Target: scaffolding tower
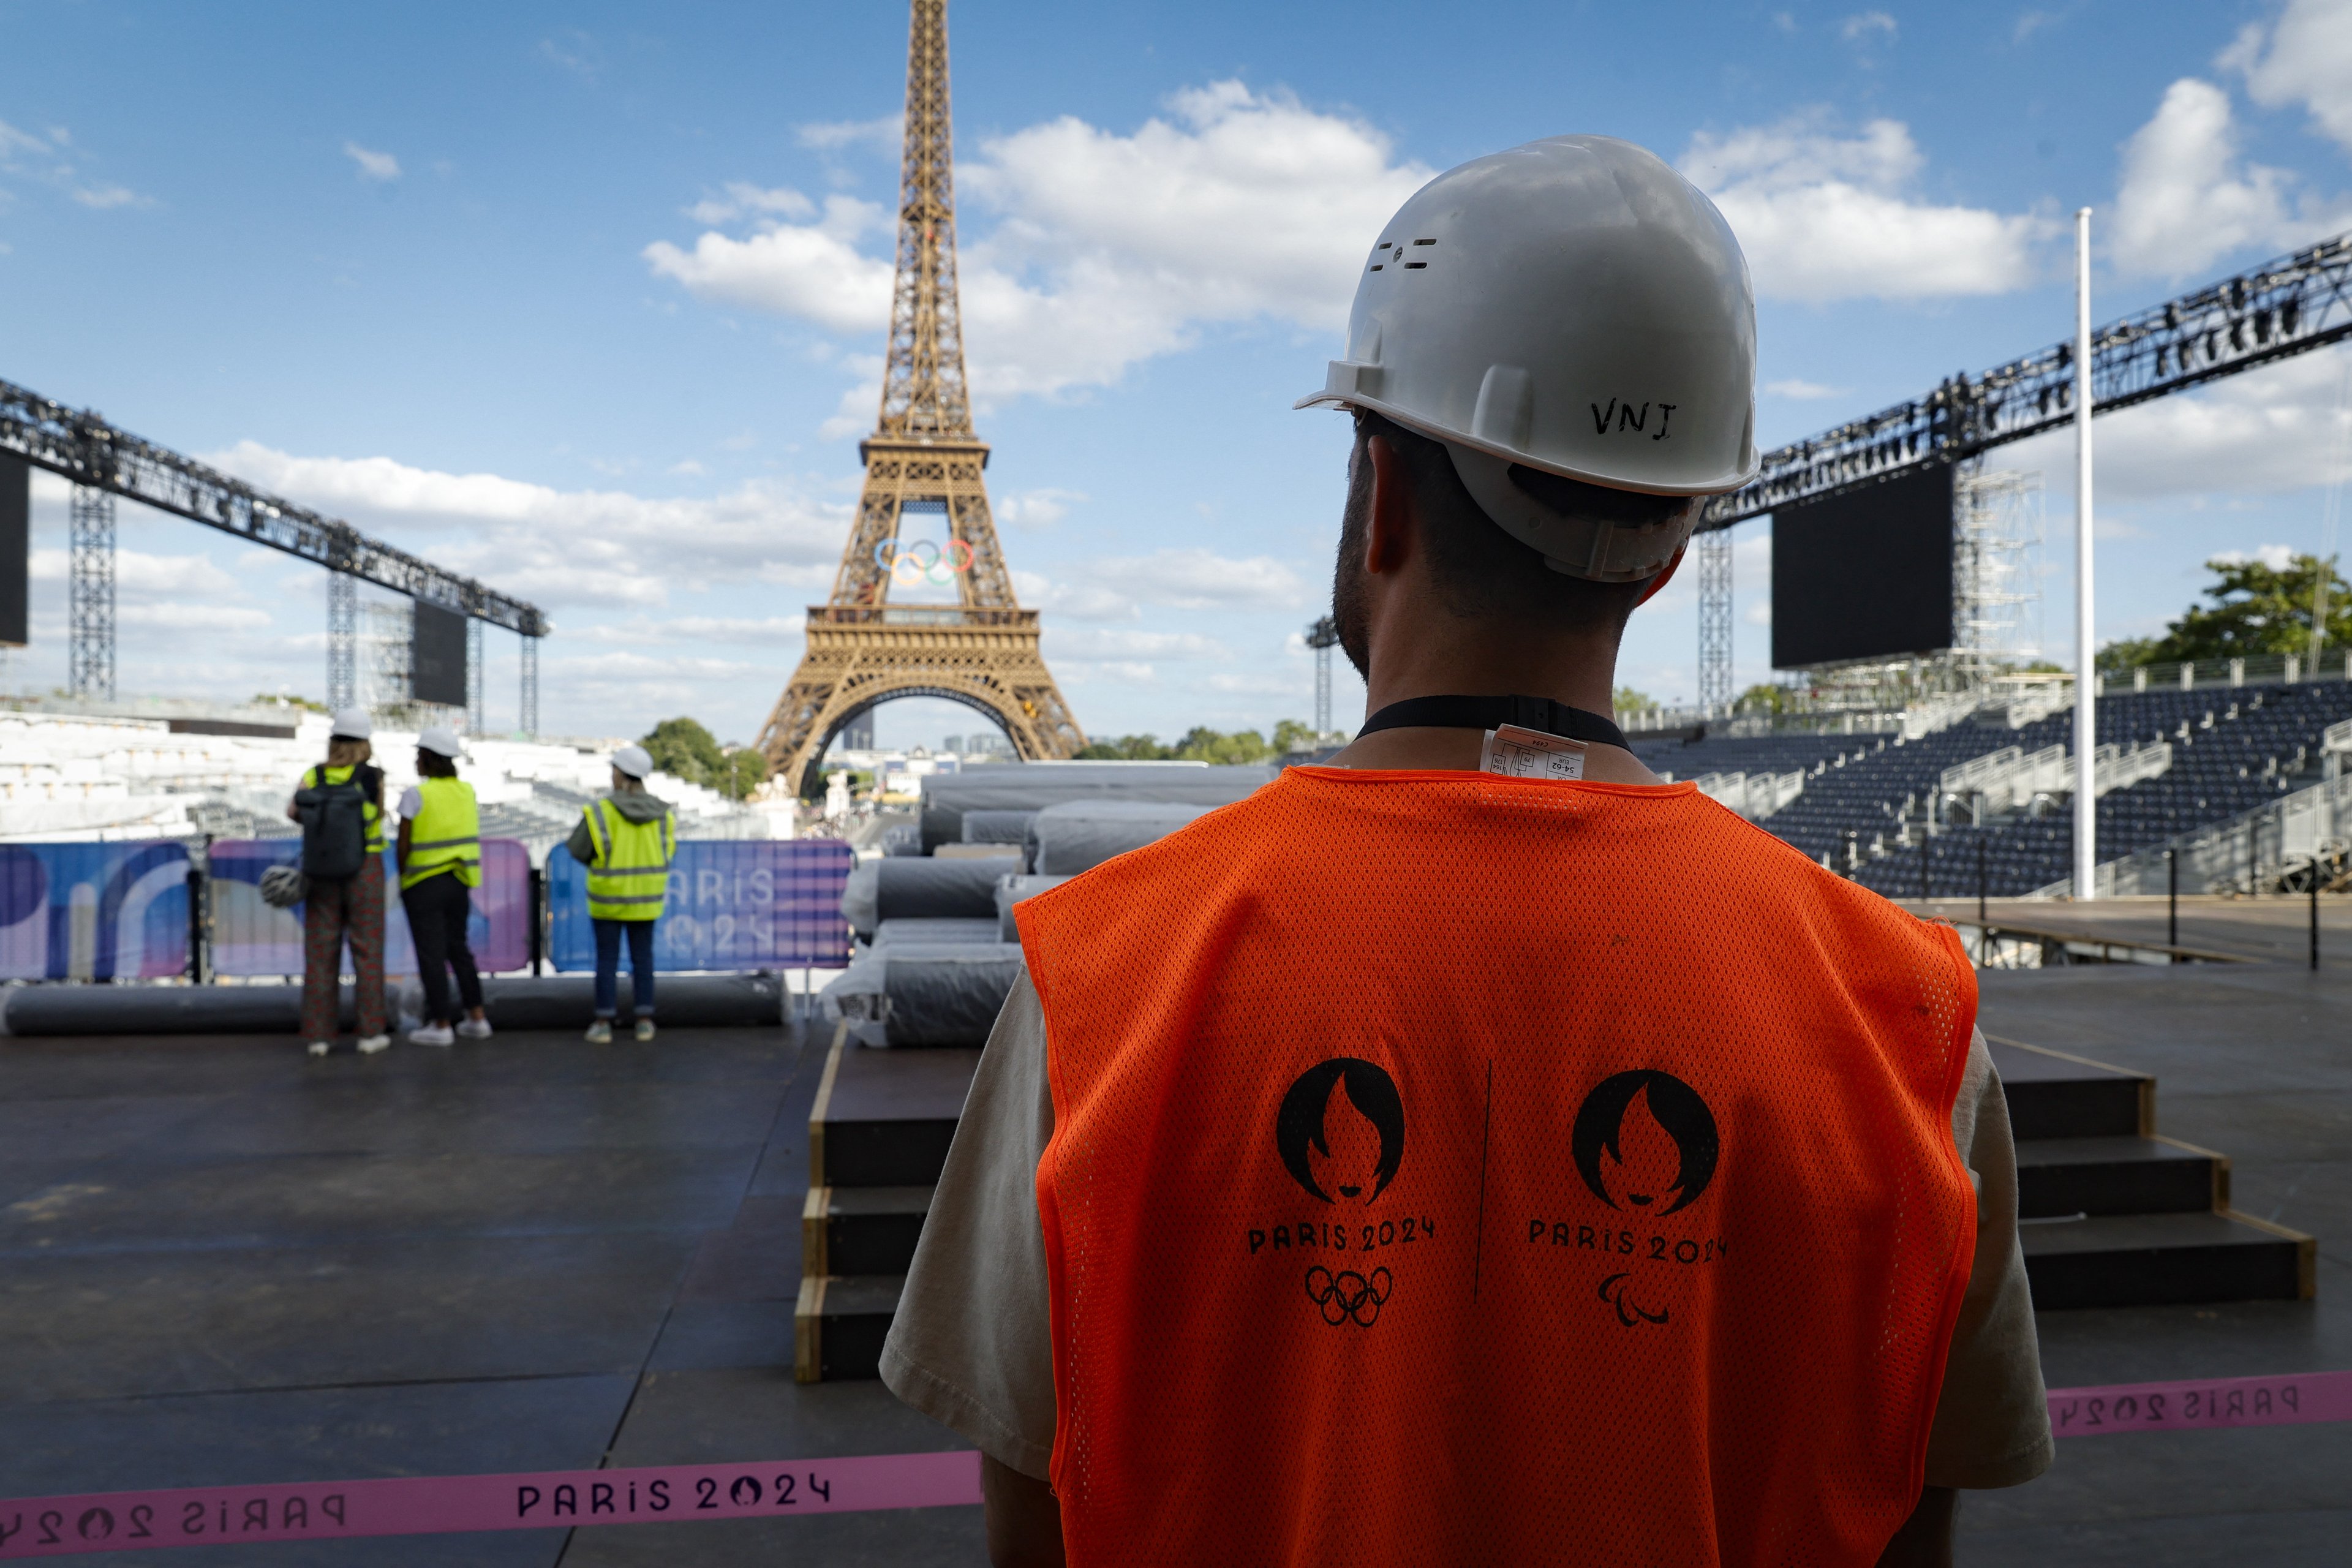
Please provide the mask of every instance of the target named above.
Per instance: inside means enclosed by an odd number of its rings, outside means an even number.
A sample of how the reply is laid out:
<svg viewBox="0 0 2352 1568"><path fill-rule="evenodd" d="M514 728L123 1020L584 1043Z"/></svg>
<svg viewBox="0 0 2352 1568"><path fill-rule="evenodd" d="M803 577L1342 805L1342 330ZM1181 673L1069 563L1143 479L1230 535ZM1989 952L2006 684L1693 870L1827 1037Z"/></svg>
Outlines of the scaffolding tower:
<svg viewBox="0 0 2352 1568"><path fill-rule="evenodd" d="M1335 619L1327 615L1307 627L1305 640L1315 655L1315 729L1318 743L1331 733L1331 649L1339 641Z"/></svg>
<svg viewBox="0 0 2352 1568"><path fill-rule="evenodd" d="M357 577L345 573L331 570L327 576L328 639L327 704L334 713L356 706L359 701L357 652L358 623Z"/></svg>
<svg viewBox="0 0 2352 1568"><path fill-rule="evenodd" d="M116 694L116 506L112 491L77 484L72 490L69 515L69 618L68 689L75 697L112 700Z"/></svg>
<svg viewBox="0 0 2352 1568"><path fill-rule="evenodd" d="M1983 679L2036 657L2042 650L2042 596L2039 590L2040 554L2043 537L2042 486L2040 473L1984 468L1981 459L1963 464L1955 479L1953 509L1953 643L1949 659L1965 684Z"/></svg>
<svg viewBox="0 0 2352 1568"><path fill-rule="evenodd" d="M1699 534L1696 540L1699 572L1699 702L1706 710L1728 707L1733 698L1733 586L1732 532L1728 526Z"/></svg>

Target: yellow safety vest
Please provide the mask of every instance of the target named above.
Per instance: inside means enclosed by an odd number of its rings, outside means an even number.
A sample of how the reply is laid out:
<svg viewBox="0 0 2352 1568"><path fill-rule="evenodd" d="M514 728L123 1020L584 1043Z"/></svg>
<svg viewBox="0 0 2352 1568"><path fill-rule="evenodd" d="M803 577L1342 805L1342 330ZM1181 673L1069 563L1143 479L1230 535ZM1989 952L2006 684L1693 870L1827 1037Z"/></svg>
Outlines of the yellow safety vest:
<svg viewBox="0 0 2352 1568"><path fill-rule="evenodd" d="M363 803L363 816L366 826L365 852L370 855L381 855L385 846L382 822L382 810L376 802L370 800ZM351 780L355 771L355 765L329 767L322 764L312 767L303 776L302 787L310 788L344 784Z"/></svg>
<svg viewBox="0 0 2352 1568"><path fill-rule="evenodd" d="M462 885L470 888L480 886L480 845L477 797L471 785L457 778L424 777L417 782L421 804L417 816L411 822L407 860L400 881L404 891L430 877L456 868L454 873Z"/></svg>
<svg viewBox="0 0 2352 1568"><path fill-rule="evenodd" d="M676 852L674 815L667 810L656 822L633 823L610 807L608 798L601 797L583 808L596 850L586 869L589 912L593 920L654 921L663 913L669 865Z"/></svg>

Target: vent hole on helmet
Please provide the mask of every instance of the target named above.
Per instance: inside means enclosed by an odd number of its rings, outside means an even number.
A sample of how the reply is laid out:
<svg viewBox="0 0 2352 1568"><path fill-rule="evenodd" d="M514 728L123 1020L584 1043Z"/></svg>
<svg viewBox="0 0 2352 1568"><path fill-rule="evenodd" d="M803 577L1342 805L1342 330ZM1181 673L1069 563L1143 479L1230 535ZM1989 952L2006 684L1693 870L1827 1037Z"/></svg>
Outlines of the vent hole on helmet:
<svg viewBox="0 0 2352 1568"><path fill-rule="evenodd" d="M1409 262L1405 264L1406 269L1425 269L1428 264L1424 262Z"/></svg>
<svg viewBox="0 0 2352 1568"><path fill-rule="evenodd" d="M1383 264L1380 263L1373 263L1369 270L1378 271L1383 269Z"/></svg>
<svg viewBox="0 0 2352 1568"><path fill-rule="evenodd" d="M1412 241L1413 246L1433 246L1437 241L1433 237L1425 238L1418 238Z"/></svg>

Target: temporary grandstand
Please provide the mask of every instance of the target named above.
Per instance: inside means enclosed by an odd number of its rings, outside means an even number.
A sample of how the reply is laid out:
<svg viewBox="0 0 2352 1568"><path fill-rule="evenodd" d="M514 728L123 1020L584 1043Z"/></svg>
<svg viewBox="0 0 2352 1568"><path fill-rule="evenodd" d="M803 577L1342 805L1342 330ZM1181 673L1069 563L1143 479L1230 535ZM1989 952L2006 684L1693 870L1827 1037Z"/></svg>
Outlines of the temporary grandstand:
<svg viewBox="0 0 2352 1568"><path fill-rule="evenodd" d="M2055 895L2069 890L2074 780L2071 682L2009 689L1919 705L1911 714L1799 718L1777 731L1661 737L1634 734L1633 747L1656 772L1688 780L1828 868L1894 897ZM2094 768L2103 890L2139 890L2167 850L2197 850L2181 891L2251 890L2341 868L2347 847L2334 830L2341 755L2352 749L2352 674L2337 668L2313 679L2295 659L2158 668L2103 680L2095 701L2099 747Z"/></svg>
<svg viewBox="0 0 2352 1568"><path fill-rule="evenodd" d="M268 704L228 710L124 703L111 710L0 710L0 843L273 837L297 832L283 812L298 774L325 754L329 721L323 714ZM570 834L583 805L609 784L607 758L615 741L523 741L485 737L468 740L459 774L476 786L484 837L518 838L538 858ZM682 836L703 839L771 837L772 820L703 786L656 773L651 787L677 808ZM415 732L378 730L373 749L392 792L414 783Z"/></svg>

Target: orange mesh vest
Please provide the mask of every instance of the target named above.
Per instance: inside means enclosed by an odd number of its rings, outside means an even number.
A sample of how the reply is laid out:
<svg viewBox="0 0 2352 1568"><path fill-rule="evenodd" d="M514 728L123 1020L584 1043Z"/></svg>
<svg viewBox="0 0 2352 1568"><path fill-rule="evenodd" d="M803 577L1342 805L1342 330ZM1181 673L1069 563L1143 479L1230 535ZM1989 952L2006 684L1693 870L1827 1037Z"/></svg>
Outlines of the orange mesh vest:
<svg viewBox="0 0 2352 1568"><path fill-rule="evenodd" d="M1048 1259L1058 1419L1052 1469L1072 1563L1870 1564L1917 1500L1931 1417L1974 1243L1974 1195L1948 1126L1977 1005L1973 973L1955 937L1841 879L1682 784L1664 788L1507 780L1472 773L1292 769L1254 796L1017 907L1024 950L1046 1016L1055 1130L1036 1178Z"/></svg>

